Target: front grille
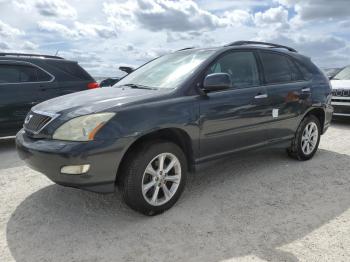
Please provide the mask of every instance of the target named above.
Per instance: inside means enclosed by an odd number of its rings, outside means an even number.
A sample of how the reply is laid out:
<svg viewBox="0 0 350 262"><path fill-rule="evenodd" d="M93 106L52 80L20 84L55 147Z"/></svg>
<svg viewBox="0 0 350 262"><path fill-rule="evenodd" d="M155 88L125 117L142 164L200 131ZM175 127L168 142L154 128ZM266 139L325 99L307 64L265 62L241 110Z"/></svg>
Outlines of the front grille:
<svg viewBox="0 0 350 262"><path fill-rule="evenodd" d="M24 129L27 131L29 131L31 133L36 133L40 131L43 127L51 121L52 117L50 116L45 115L33 112L34 111L30 111L26 117L24 125Z"/></svg>
<svg viewBox="0 0 350 262"><path fill-rule="evenodd" d="M335 96L346 97L350 97L350 89L333 89L332 91L332 95Z"/></svg>

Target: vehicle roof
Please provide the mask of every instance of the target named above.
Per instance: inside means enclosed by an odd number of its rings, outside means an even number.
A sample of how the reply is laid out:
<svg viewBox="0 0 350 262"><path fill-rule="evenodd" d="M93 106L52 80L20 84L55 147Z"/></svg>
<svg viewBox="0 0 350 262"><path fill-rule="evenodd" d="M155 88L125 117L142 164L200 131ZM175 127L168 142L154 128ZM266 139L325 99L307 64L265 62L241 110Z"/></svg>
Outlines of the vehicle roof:
<svg viewBox="0 0 350 262"><path fill-rule="evenodd" d="M212 50L217 51L226 50L245 49L258 50L256 49L263 50L276 51L278 52L292 54L300 54L296 52L293 52L283 48L271 47L267 47L255 45L243 45L239 46L220 46L214 47L194 48L186 48L178 50L177 52L195 51L202 50Z"/></svg>
<svg viewBox="0 0 350 262"><path fill-rule="evenodd" d="M40 56L22 56L21 54L15 55L17 54L11 55L13 54L0 54L0 60L4 60L23 61L27 62L40 61L55 61L64 63L65 62L75 62L76 64L76 61L64 59L59 57L55 58L54 56L50 57Z"/></svg>

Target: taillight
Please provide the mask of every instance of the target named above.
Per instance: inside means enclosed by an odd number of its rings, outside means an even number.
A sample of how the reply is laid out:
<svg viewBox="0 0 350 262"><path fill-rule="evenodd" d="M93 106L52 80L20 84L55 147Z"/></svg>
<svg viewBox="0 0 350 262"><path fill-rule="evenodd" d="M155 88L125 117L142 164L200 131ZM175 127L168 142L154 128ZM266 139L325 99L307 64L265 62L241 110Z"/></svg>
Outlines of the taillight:
<svg viewBox="0 0 350 262"><path fill-rule="evenodd" d="M99 88L100 87L99 83L95 82L91 82L89 83L88 83L87 87L89 88L87 89L92 89Z"/></svg>

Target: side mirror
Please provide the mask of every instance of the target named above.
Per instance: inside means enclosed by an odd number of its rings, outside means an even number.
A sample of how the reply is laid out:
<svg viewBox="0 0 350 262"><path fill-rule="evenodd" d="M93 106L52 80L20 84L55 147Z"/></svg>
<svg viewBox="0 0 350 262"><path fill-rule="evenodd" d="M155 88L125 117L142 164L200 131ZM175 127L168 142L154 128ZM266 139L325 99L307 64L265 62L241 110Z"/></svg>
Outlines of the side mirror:
<svg viewBox="0 0 350 262"><path fill-rule="evenodd" d="M203 83L203 91L207 92L218 91L228 89L232 87L232 85L231 76L227 73L214 73L206 76Z"/></svg>
<svg viewBox="0 0 350 262"><path fill-rule="evenodd" d="M120 66L119 69L120 70L127 73L128 74L129 74L134 71L134 68L126 66Z"/></svg>

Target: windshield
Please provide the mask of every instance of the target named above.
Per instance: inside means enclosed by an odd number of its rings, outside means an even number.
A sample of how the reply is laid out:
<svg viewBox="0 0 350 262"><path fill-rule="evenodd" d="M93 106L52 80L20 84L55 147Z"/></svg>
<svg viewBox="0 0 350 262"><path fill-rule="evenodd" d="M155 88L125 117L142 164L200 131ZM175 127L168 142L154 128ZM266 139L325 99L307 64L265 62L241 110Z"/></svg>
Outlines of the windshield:
<svg viewBox="0 0 350 262"><path fill-rule="evenodd" d="M334 80L350 80L350 66L346 67L333 77Z"/></svg>
<svg viewBox="0 0 350 262"><path fill-rule="evenodd" d="M182 84L199 66L204 61L216 51L214 50L190 50L188 51L176 52L163 56L152 61L136 70L136 71L125 77L114 86L115 87L126 85L137 87L137 86L155 88L176 88Z"/></svg>

